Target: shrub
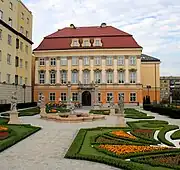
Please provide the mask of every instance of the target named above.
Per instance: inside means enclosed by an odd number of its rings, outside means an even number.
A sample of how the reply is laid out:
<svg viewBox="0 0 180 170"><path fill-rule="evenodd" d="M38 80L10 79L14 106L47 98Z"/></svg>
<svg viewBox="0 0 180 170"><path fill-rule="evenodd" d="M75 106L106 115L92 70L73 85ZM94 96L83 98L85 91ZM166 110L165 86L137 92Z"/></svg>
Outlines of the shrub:
<svg viewBox="0 0 180 170"><path fill-rule="evenodd" d="M108 109L106 110L90 110L89 114L90 113L96 114L109 115L110 114L110 110Z"/></svg>

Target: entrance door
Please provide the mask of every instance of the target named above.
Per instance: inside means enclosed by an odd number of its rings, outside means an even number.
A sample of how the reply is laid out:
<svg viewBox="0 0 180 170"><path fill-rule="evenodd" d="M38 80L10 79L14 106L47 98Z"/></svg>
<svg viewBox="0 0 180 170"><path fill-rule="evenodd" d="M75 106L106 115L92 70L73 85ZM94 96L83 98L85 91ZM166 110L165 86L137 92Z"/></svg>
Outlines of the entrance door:
<svg viewBox="0 0 180 170"><path fill-rule="evenodd" d="M82 94L82 106L91 106L91 93L88 91L84 91Z"/></svg>

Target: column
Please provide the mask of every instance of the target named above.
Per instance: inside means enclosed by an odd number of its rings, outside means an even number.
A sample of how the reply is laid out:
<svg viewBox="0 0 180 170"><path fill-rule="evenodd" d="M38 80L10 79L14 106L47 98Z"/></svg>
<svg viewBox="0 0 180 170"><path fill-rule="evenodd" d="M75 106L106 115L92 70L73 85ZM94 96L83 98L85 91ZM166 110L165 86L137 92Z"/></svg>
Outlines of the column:
<svg viewBox="0 0 180 170"><path fill-rule="evenodd" d="M67 108L70 108L71 102L71 84L69 82L67 86L68 89L67 100L68 98L67 103Z"/></svg>
<svg viewBox="0 0 180 170"><path fill-rule="evenodd" d="M118 79L116 78L118 78L117 71L117 56L115 56L114 59L114 83L118 83Z"/></svg>
<svg viewBox="0 0 180 170"><path fill-rule="evenodd" d="M137 84L141 84L141 60L140 56L137 56Z"/></svg>
<svg viewBox="0 0 180 170"><path fill-rule="evenodd" d="M129 57L127 56L125 56L125 83L129 83Z"/></svg>
<svg viewBox="0 0 180 170"><path fill-rule="evenodd" d="M106 83L106 69L105 71L106 65L106 57L104 55L102 58L102 83Z"/></svg>
<svg viewBox="0 0 180 170"><path fill-rule="evenodd" d="M95 82L94 79L94 62L93 57L90 57L90 83Z"/></svg>
<svg viewBox="0 0 180 170"><path fill-rule="evenodd" d="M56 83L59 84L60 84L60 58L58 56L56 63L56 72L57 70L56 75Z"/></svg>
<svg viewBox="0 0 180 170"><path fill-rule="evenodd" d="M39 69L38 71L39 65L39 61L37 57L35 60L35 84L39 84Z"/></svg>
<svg viewBox="0 0 180 170"><path fill-rule="evenodd" d="M50 84L50 80L49 73L50 75L49 70L49 58L48 57L44 60L46 60L46 74L45 78L46 76L45 80L45 84Z"/></svg>
<svg viewBox="0 0 180 170"><path fill-rule="evenodd" d="M81 105L82 103L82 91L79 91L79 101Z"/></svg>
<svg viewBox="0 0 180 170"><path fill-rule="evenodd" d="M84 79L82 79L83 75L82 69L83 65L82 57L79 57L79 80L82 84L82 80Z"/></svg>
<svg viewBox="0 0 180 170"><path fill-rule="evenodd" d="M68 57L68 81L71 82L71 61L72 57Z"/></svg>

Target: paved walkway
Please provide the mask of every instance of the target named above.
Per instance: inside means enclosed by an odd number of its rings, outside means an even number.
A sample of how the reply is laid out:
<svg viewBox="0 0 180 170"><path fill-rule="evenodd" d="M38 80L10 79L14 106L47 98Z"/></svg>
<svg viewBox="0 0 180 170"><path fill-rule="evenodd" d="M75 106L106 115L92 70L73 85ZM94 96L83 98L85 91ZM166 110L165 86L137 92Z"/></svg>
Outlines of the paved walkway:
<svg viewBox="0 0 180 170"><path fill-rule="evenodd" d="M93 170L119 170L119 169L102 164L93 162L77 160L64 159L64 155L71 144L79 129L81 128L85 128L101 126L114 126L118 121L116 116L107 116L107 120L100 120L91 122L73 123L72 124L68 123L61 123L52 121L48 121L40 119L39 114L38 116L28 117L21 117L22 123L30 123L34 125L42 127L43 129L31 136L13 146L5 151L0 153L0 170Z"/></svg>

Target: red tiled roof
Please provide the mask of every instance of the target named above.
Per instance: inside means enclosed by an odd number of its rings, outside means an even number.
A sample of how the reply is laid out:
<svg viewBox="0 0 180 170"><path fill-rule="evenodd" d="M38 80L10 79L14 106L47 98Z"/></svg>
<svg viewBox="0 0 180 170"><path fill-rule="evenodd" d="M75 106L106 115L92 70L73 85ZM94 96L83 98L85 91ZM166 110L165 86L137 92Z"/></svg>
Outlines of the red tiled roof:
<svg viewBox="0 0 180 170"><path fill-rule="evenodd" d="M50 35L46 36L42 42L40 44L34 51L43 50L58 50L75 49L75 47L71 47L70 45L72 40L72 36L74 38L92 37L91 38L101 37L101 38L103 45L102 47L76 47L76 49L87 48L143 48L137 44L137 43L131 35L111 26L107 26L105 27L79 27L75 29L73 28L67 27L60 30Z"/></svg>

